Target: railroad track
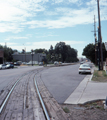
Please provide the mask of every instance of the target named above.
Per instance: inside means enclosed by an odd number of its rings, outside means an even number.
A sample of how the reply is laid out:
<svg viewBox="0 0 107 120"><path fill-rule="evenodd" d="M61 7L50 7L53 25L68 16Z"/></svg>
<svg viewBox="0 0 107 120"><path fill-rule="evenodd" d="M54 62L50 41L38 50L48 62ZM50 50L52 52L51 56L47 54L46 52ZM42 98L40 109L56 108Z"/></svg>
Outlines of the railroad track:
<svg viewBox="0 0 107 120"><path fill-rule="evenodd" d="M23 75L19 78L17 80L8 92L8 93L2 103L0 107L0 120L50 120L49 116L42 99L37 86L35 76L38 72L38 70L34 70L30 72ZM40 69L39 71L41 71Z"/></svg>

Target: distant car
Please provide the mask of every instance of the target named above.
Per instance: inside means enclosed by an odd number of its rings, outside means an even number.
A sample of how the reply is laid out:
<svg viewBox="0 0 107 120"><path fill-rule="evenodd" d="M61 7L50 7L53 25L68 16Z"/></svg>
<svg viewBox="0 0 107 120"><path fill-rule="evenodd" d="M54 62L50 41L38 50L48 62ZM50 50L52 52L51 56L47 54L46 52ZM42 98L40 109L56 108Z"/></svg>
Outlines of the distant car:
<svg viewBox="0 0 107 120"><path fill-rule="evenodd" d="M6 67L7 69L12 68L14 68L14 65L12 64L7 64Z"/></svg>
<svg viewBox="0 0 107 120"><path fill-rule="evenodd" d="M60 66L62 63L63 62L59 62Z"/></svg>
<svg viewBox="0 0 107 120"><path fill-rule="evenodd" d="M79 74L82 73L90 73L91 75L91 68L89 64L84 64L80 65L78 72L79 70Z"/></svg>
<svg viewBox="0 0 107 120"><path fill-rule="evenodd" d="M39 62L39 66L44 64L43 63L43 62Z"/></svg>
<svg viewBox="0 0 107 120"><path fill-rule="evenodd" d="M6 65L4 64L0 64L0 69L6 69Z"/></svg>
<svg viewBox="0 0 107 120"><path fill-rule="evenodd" d="M84 62L80 62L80 64L84 64Z"/></svg>
<svg viewBox="0 0 107 120"><path fill-rule="evenodd" d="M17 62L14 62L15 67L16 66L20 66L21 65Z"/></svg>
<svg viewBox="0 0 107 120"><path fill-rule="evenodd" d="M22 65L26 65L28 63L26 62L22 62Z"/></svg>
<svg viewBox="0 0 107 120"><path fill-rule="evenodd" d="M56 61L55 60L54 65L58 65L59 63L60 62Z"/></svg>

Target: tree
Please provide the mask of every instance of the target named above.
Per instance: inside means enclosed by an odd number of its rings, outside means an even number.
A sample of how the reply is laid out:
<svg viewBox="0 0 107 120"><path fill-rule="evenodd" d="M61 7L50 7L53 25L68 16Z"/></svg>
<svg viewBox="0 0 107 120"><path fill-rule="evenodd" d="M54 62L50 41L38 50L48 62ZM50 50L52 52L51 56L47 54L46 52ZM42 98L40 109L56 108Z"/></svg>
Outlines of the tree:
<svg viewBox="0 0 107 120"><path fill-rule="evenodd" d="M51 44L49 51L49 52L52 56L53 51L54 53L53 47Z"/></svg>
<svg viewBox="0 0 107 120"><path fill-rule="evenodd" d="M90 59L94 64L95 62L95 45L92 44L88 44L83 50L82 56L83 55L87 57L86 58Z"/></svg>
<svg viewBox="0 0 107 120"><path fill-rule="evenodd" d="M52 45L51 45L47 56L47 60L52 62L53 60L54 54L54 50Z"/></svg>
<svg viewBox="0 0 107 120"><path fill-rule="evenodd" d="M12 53L13 55L13 50L10 48L6 47L5 49L4 47L4 60L7 61L11 62L13 60Z"/></svg>
<svg viewBox="0 0 107 120"><path fill-rule="evenodd" d="M95 45L90 43L90 44L87 45L83 50L83 51L82 55L86 56L86 58L90 59L94 64L95 62ZM102 47L103 55L103 62L105 60L106 56L106 52L105 48L104 43L102 43Z"/></svg>
<svg viewBox="0 0 107 120"><path fill-rule="evenodd" d="M11 48L4 46L0 45L0 49L3 49L4 53L4 61L8 61L9 62L13 60L12 53L13 55L13 50Z"/></svg>
<svg viewBox="0 0 107 120"><path fill-rule="evenodd" d="M77 50L74 49L69 46L71 45L66 45L65 42L60 42L56 44L55 49L55 55L57 56L56 59L56 60L60 60L59 59L63 62L74 62L78 61L77 56Z"/></svg>
<svg viewBox="0 0 107 120"><path fill-rule="evenodd" d="M55 51L56 55L55 53L56 59L60 60L59 59L59 54L63 63L64 62L67 56L67 45L66 47L65 42L60 42L56 44L55 49Z"/></svg>
<svg viewBox="0 0 107 120"><path fill-rule="evenodd" d="M37 53L43 53L47 54L47 50L45 49L40 49L42 48L38 49L35 49L34 52Z"/></svg>
<svg viewBox="0 0 107 120"><path fill-rule="evenodd" d="M66 61L69 62L77 62L78 61L77 56L77 50L75 50L75 49L70 47L70 45L67 45L68 50L67 55Z"/></svg>

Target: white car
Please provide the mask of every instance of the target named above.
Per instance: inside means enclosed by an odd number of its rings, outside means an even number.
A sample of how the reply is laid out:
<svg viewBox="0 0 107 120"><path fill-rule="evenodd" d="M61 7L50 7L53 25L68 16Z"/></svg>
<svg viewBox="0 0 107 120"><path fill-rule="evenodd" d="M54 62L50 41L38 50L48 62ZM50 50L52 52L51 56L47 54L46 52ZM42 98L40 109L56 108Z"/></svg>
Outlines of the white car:
<svg viewBox="0 0 107 120"><path fill-rule="evenodd" d="M43 62L39 62L39 66L43 65Z"/></svg>
<svg viewBox="0 0 107 120"><path fill-rule="evenodd" d="M6 69L6 65L4 64L0 64L0 69Z"/></svg>
<svg viewBox="0 0 107 120"><path fill-rule="evenodd" d="M59 63L60 62L56 61L55 60L54 65L59 65Z"/></svg>
<svg viewBox="0 0 107 120"><path fill-rule="evenodd" d="M82 73L90 73L91 75L91 68L89 64L84 64L80 65L78 72L79 70L79 74Z"/></svg>

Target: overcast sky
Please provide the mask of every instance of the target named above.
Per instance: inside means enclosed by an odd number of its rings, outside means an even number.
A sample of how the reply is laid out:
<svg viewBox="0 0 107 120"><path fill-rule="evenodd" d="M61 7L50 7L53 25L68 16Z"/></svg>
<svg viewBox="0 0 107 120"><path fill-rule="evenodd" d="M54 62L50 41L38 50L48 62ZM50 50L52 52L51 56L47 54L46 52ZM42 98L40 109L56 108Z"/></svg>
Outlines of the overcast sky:
<svg viewBox="0 0 107 120"><path fill-rule="evenodd" d="M82 55L83 50L86 45L90 43L94 43L94 33L92 32L94 29L94 15L96 15L96 26L98 26L97 7L97 0L0 0L0 44L3 45L7 44L7 47L11 47L12 49L16 49L20 51L26 47L26 51L31 51L31 49L33 49L44 48L48 50L52 44L54 48L57 42L64 42L72 47L78 51L78 56L81 57ZM103 42L107 42L107 0L100 0L101 23L102 35L102 40Z"/></svg>

